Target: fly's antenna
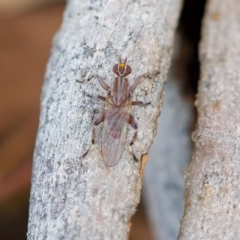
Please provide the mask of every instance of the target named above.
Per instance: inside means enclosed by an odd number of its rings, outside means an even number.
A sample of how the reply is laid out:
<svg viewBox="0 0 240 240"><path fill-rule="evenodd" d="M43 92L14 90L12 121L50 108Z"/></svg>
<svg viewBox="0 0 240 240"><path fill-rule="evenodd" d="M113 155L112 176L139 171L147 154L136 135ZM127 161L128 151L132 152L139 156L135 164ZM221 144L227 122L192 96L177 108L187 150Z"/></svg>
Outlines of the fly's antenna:
<svg viewBox="0 0 240 240"><path fill-rule="evenodd" d="M127 57L126 53L122 53L119 57L119 64L124 63L125 65L127 61Z"/></svg>

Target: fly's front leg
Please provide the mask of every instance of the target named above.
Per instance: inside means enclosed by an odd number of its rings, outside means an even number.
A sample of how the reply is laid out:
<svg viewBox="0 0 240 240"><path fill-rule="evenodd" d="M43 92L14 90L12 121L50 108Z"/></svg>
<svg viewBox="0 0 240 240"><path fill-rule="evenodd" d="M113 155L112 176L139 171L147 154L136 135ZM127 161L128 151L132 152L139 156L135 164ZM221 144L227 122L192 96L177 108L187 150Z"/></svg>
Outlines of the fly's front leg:
<svg viewBox="0 0 240 240"><path fill-rule="evenodd" d="M150 73L143 74L136 78L135 82L134 83L130 88L129 91L132 92L135 90L139 83L142 78L152 78L159 74L161 72L158 70L154 72L150 74Z"/></svg>
<svg viewBox="0 0 240 240"><path fill-rule="evenodd" d="M88 153L94 145L95 141L95 137L96 133L95 130L98 125L102 122L104 121L106 114L106 110L104 110L99 116L94 123L92 133L92 138L91 142L92 141L91 145L88 150L84 153L82 157L84 158Z"/></svg>
<svg viewBox="0 0 240 240"><path fill-rule="evenodd" d="M110 86L106 84L104 80L98 75L96 74L97 75L93 75L93 77L96 77L99 83L104 90L109 91L110 90Z"/></svg>
<svg viewBox="0 0 240 240"><path fill-rule="evenodd" d="M142 78L146 78L148 76L145 74L138 76L135 81L133 85L130 87L129 91L132 92L135 90L139 83Z"/></svg>
<svg viewBox="0 0 240 240"><path fill-rule="evenodd" d="M110 86L106 84L104 80L97 74L91 76L86 80L89 81L93 78L96 77L99 83L104 90L109 91L110 90ZM80 83L84 83L84 81L76 80L76 81Z"/></svg>
<svg viewBox="0 0 240 240"><path fill-rule="evenodd" d="M138 160L135 155L132 149L132 145L133 145L137 137L138 129L138 125L136 121L134 119L131 113L129 120L129 124L134 128L135 132L133 137L132 140L129 145L129 149L135 161L139 161Z"/></svg>

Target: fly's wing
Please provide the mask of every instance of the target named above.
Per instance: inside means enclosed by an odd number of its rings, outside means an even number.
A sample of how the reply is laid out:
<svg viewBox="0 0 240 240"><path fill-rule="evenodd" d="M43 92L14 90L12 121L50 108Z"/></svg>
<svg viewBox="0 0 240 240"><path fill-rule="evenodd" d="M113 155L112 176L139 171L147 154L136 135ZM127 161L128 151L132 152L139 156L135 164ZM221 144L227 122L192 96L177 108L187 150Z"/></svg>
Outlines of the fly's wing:
<svg viewBox="0 0 240 240"><path fill-rule="evenodd" d="M132 102L128 101L121 107L117 107L113 105L109 104L108 105L107 113L103 124L102 139L102 150L104 162L109 166L114 166L120 159L123 153L125 146L128 124L130 115L131 107L131 103Z"/></svg>

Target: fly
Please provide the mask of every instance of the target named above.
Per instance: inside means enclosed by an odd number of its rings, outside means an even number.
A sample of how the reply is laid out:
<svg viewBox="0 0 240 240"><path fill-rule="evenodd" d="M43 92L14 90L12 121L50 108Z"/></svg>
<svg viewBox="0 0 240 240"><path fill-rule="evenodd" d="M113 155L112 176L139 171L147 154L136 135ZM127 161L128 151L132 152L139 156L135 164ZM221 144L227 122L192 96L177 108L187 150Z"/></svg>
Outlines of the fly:
<svg viewBox="0 0 240 240"><path fill-rule="evenodd" d="M108 92L106 97L98 95L97 98L105 102L105 107L94 123L92 133L92 143L88 150L84 153L83 157L85 157L90 150L94 145L95 141L95 130L98 125L103 122L102 139L102 152L104 161L107 166L112 166L116 165L121 158L123 153L126 141L128 124L130 124L133 128L135 130L134 135L129 145L129 149L135 161L138 161L133 151L132 147L137 137L138 129L138 125L131 113L132 106L145 106L151 103L144 103L141 101L132 101L132 95L134 91L137 87L139 83L142 78L149 78L156 75L160 73L160 71L156 71L155 73L151 74L147 73L139 76L136 78L134 83L130 86L127 78L126 77L132 72L132 68L127 63L127 58L123 61L120 59L118 64L114 65L112 70L116 75L114 80L112 90L99 75L94 75L89 78L88 81L95 77L98 81L102 88ZM75 80L81 83L81 81Z"/></svg>

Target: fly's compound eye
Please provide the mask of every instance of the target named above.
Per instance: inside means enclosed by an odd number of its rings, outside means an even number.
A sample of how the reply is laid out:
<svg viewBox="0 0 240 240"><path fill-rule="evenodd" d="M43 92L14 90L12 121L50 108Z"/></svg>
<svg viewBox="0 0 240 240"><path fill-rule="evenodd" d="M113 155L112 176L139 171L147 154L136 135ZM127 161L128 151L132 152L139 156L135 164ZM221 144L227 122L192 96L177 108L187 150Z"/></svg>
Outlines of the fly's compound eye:
<svg viewBox="0 0 240 240"><path fill-rule="evenodd" d="M132 71L131 67L128 65L127 64L126 69L124 75L124 77L130 74Z"/></svg>
<svg viewBox="0 0 240 240"><path fill-rule="evenodd" d="M117 75L119 76L119 71L118 73L119 68L118 70L118 64L115 64L113 67L112 71Z"/></svg>

